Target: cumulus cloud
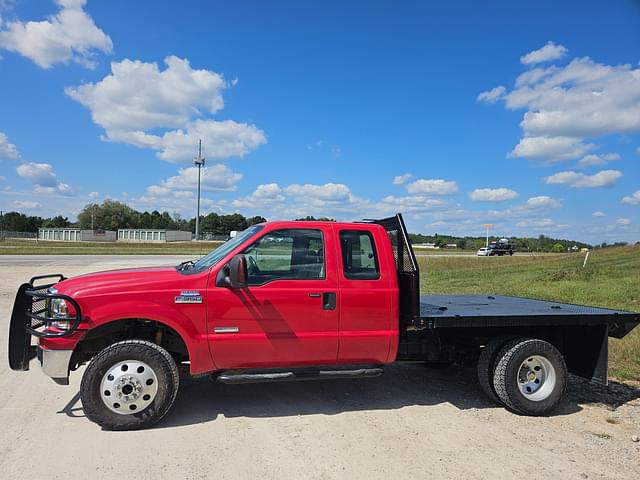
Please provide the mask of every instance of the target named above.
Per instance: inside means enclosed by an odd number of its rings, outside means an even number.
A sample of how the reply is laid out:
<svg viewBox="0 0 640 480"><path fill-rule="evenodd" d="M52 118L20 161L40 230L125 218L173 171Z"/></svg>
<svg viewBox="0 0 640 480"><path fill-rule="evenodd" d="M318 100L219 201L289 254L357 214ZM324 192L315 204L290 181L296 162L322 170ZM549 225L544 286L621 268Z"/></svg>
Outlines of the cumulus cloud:
<svg viewBox="0 0 640 480"><path fill-rule="evenodd" d="M409 173L404 173L406 174L396 176L394 177L393 182L394 185L404 185L407 181L413 177L413 175Z"/></svg>
<svg viewBox="0 0 640 480"><path fill-rule="evenodd" d="M575 188L585 188L608 187L613 185L623 175L622 172L615 170L604 170L592 175L588 175L573 171L569 171L559 172L546 178L545 180L547 184L565 184Z"/></svg>
<svg viewBox="0 0 640 480"><path fill-rule="evenodd" d="M0 48L14 52L30 59L41 67L47 69L58 63L67 64L73 61L89 68L94 68L96 64L94 58L96 51L111 53L113 45L109 36L96 26L93 20L83 9L86 0L56 0L60 8L57 14L49 16L46 20L25 22L19 21L7 22L0 26Z"/></svg>
<svg viewBox="0 0 640 480"><path fill-rule="evenodd" d="M99 192L93 191L91 192L89 192L88 197L91 198L95 198L99 197Z"/></svg>
<svg viewBox="0 0 640 480"><path fill-rule="evenodd" d="M28 201L16 200L12 202L12 205L16 208L33 209L37 209L41 208L41 204L35 201Z"/></svg>
<svg viewBox="0 0 640 480"><path fill-rule="evenodd" d="M534 197L530 197L525 204L525 208L531 209L554 208L558 208L562 206L561 201L552 197L546 196L536 196Z"/></svg>
<svg viewBox="0 0 640 480"><path fill-rule="evenodd" d="M619 154L615 153L610 153L601 155L595 154L591 154L584 157L578 162L578 168L587 168L592 166L596 166L603 165L611 161L615 161L621 158Z"/></svg>
<svg viewBox="0 0 640 480"><path fill-rule="evenodd" d="M607 216L604 212L600 211L594 211L592 214L592 216L598 218L605 217Z"/></svg>
<svg viewBox="0 0 640 480"><path fill-rule="evenodd" d="M237 199L232 202L232 206L236 208L246 208L250 209L271 208L277 204L282 204L285 200L281 187L276 183L271 183L269 184L262 184L258 185L255 191L251 195Z"/></svg>
<svg viewBox="0 0 640 480"><path fill-rule="evenodd" d="M297 184L293 184L286 187L285 192L289 195L296 197L319 200L327 202L341 202L348 201L351 195L350 188L343 184L327 183L322 185L314 184L307 184L301 185Z"/></svg>
<svg viewBox="0 0 640 480"><path fill-rule="evenodd" d="M624 196L621 202L629 205L640 205L640 190L637 190L637 191L628 196Z"/></svg>
<svg viewBox="0 0 640 480"><path fill-rule="evenodd" d="M617 224L627 226L625 225L629 225L632 223L630 219L626 218L618 218L616 221Z"/></svg>
<svg viewBox="0 0 640 480"><path fill-rule="evenodd" d="M596 146L592 144L585 144L579 139L568 137L546 137L542 136L538 137L523 137L508 156L536 160L543 160L548 163L552 163L575 159L582 156Z"/></svg>
<svg viewBox="0 0 640 480"><path fill-rule="evenodd" d="M198 140L202 138L203 154L206 158L220 160L235 156L242 157L266 142L266 135L254 125L227 120L222 121L201 117L219 112L224 106L222 93L227 85L222 75L212 71L193 69L188 60L169 55L165 60L166 69L161 70L158 64L127 60L111 63L111 73L98 82L67 88L65 93L91 111L93 121L105 129L104 140L118 142L156 150L158 158L171 162L183 162L192 160Z"/></svg>
<svg viewBox="0 0 640 480"><path fill-rule="evenodd" d="M490 90L480 93L477 97L477 101L491 104L495 103L504 96L506 92L506 88L503 86L499 86Z"/></svg>
<svg viewBox="0 0 640 480"><path fill-rule="evenodd" d="M510 200L515 198L519 195L516 191L506 188L497 188L493 189L489 188L482 188L480 189L476 189L469 193L469 197L474 201L479 202L497 202Z"/></svg>
<svg viewBox="0 0 640 480"><path fill-rule="evenodd" d="M509 156L527 158L549 162L571 160L584 157L595 147L588 139L614 134L632 134L640 131L640 69L627 64L609 65L596 62L588 57L574 59L567 64L533 68L523 73L516 79L514 88L495 98L504 102L507 110L525 110L521 125L523 136ZM567 51L556 44L549 44L540 50L523 56L523 62L529 65L558 58Z"/></svg>
<svg viewBox="0 0 640 480"><path fill-rule="evenodd" d="M208 167L201 170L201 189L207 191L233 191L244 175L233 171L225 165L221 164L216 164ZM169 178L161 182L161 186L176 190L192 190L197 189L198 173L198 168L194 166L180 169L178 175Z"/></svg>
<svg viewBox="0 0 640 480"><path fill-rule="evenodd" d="M563 58L569 51L563 46L550 41L546 45L541 48L528 53L520 58L521 63L524 65L531 65Z"/></svg>
<svg viewBox="0 0 640 480"><path fill-rule="evenodd" d="M406 186L407 191L412 194L435 195L451 195L458 192L458 184L454 181L449 181L442 179L419 179Z"/></svg>
<svg viewBox="0 0 640 480"><path fill-rule="evenodd" d="M16 159L21 158L15 145L10 143L6 134L0 131L0 159Z"/></svg>
<svg viewBox="0 0 640 480"><path fill-rule="evenodd" d="M38 193L69 195L73 192L69 185L59 180L53 169L52 165L44 163L29 163L20 164L16 169L16 173L34 185L34 190Z"/></svg>

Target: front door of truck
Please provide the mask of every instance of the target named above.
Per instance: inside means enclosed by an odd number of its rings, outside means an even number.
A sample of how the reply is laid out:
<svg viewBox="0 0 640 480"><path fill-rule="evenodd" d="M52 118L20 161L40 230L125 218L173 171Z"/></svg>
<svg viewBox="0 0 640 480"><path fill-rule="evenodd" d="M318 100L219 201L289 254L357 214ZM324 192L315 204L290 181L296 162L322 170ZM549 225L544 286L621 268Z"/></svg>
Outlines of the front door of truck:
<svg viewBox="0 0 640 480"><path fill-rule="evenodd" d="M210 283L207 301L208 331L212 355L216 366L221 369L303 365L322 363L336 363L338 350L339 298L335 249L324 246L334 246L333 229L291 228L271 231L265 234L244 250L248 267L248 287L238 289L219 288Z"/></svg>

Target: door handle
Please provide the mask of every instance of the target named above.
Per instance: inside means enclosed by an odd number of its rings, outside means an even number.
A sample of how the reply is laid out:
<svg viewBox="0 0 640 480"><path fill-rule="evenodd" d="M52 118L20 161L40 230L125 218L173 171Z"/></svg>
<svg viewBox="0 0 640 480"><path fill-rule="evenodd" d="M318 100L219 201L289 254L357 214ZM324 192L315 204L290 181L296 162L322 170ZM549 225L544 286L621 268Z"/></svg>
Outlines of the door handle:
<svg viewBox="0 0 640 480"><path fill-rule="evenodd" d="M314 298L320 298L321 296L321 294L319 293L309 293L309 297Z"/></svg>
<svg viewBox="0 0 640 480"><path fill-rule="evenodd" d="M336 308L336 293L332 292L327 292L322 294L323 302L322 300L324 310L335 310Z"/></svg>

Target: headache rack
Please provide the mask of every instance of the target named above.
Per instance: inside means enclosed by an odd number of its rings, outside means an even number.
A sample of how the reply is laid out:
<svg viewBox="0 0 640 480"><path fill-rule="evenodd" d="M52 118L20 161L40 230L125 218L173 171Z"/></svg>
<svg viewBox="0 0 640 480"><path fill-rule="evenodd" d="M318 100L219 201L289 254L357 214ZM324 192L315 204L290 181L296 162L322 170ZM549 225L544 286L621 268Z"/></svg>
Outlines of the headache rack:
<svg viewBox="0 0 640 480"><path fill-rule="evenodd" d="M21 285L18 290L14 304L10 323L9 338L9 360L10 368L14 370L28 370L30 361L37 355L36 346L31 346L31 337L46 338L56 338L70 336L76 331L81 322L82 316L79 304L72 298L66 295L51 292L50 288L66 278L61 274L53 274L33 277L29 282ZM72 306L74 314L65 316L53 316L50 307L52 299L63 299ZM68 322L68 327L64 329L49 330L54 322ZM35 285L37 280L57 278L57 282Z"/></svg>
<svg viewBox="0 0 640 480"><path fill-rule="evenodd" d="M400 322L408 330L422 329L426 327L420 316L420 302L419 267L406 228L402 215L399 213L394 216L382 219L364 220L367 222L381 225L387 232L391 241L395 259L398 278L400 309Z"/></svg>

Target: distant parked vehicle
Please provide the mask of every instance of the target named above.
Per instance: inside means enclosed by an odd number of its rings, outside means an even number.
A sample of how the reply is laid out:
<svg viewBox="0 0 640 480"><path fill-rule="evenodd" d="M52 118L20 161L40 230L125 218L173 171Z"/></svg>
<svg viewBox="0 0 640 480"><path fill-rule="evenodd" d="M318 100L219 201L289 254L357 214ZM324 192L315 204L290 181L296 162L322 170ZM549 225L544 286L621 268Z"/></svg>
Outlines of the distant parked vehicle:
<svg viewBox="0 0 640 480"><path fill-rule="evenodd" d="M477 256L487 256L491 255L489 249L486 247L481 247L477 252Z"/></svg>
<svg viewBox="0 0 640 480"><path fill-rule="evenodd" d="M488 247L489 251L489 255L496 255L500 256L508 254L512 256L514 253L514 247L508 239L503 238L496 242L494 241L490 243Z"/></svg>

